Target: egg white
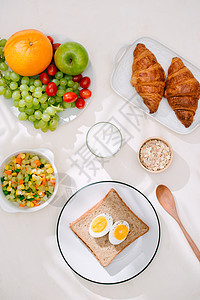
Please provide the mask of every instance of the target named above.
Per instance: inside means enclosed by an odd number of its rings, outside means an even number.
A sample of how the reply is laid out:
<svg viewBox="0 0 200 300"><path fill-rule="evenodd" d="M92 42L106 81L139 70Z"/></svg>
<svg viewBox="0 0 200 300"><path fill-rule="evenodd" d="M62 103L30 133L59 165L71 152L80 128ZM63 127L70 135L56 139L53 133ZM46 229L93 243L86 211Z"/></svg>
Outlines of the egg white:
<svg viewBox="0 0 200 300"><path fill-rule="evenodd" d="M120 221L115 222L112 226L109 233L109 240L111 244L116 245L120 244L121 243L125 240L127 236L124 239L120 240L116 239L114 235L115 228L119 225L124 225L129 228L127 229L130 230L128 222L127 222L123 220L118 220Z"/></svg>
<svg viewBox="0 0 200 300"><path fill-rule="evenodd" d="M92 237L96 238L101 237L105 235L109 232L111 227L112 227L113 221L112 217L108 214L107 213L103 213L101 214L100 214L93 219L90 224L89 229L89 233ZM103 230L100 232L94 232L91 227L93 221L98 217L100 216L105 217L107 221L107 225L104 230Z"/></svg>

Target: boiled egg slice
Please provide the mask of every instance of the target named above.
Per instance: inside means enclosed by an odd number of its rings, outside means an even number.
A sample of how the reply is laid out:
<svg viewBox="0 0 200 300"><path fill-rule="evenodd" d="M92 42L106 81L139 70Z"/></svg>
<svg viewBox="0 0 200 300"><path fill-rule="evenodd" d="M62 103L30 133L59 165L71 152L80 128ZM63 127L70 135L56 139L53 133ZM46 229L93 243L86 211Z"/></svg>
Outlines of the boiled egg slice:
<svg viewBox="0 0 200 300"><path fill-rule="evenodd" d="M109 239L110 243L114 245L118 245L119 244L125 240L129 232L129 225L126 221L122 220L119 220L113 224L111 229L110 230L109 235Z"/></svg>
<svg viewBox="0 0 200 300"><path fill-rule="evenodd" d="M95 217L90 224L89 228L89 232L92 237L96 238L101 237L107 234L109 231L113 223L113 219L112 218L109 214L103 213Z"/></svg>

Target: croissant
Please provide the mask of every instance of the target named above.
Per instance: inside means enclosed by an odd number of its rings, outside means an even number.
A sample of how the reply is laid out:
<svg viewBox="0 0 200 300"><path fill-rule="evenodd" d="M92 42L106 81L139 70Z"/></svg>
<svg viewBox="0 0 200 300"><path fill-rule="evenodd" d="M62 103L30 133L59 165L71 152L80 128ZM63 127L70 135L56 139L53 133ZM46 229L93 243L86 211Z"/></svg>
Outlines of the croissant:
<svg viewBox="0 0 200 300"><path fill-rule="evenodd" d="M169 104L175 113L180 122L187 128L191 125L198 106L198 100L200 96L200 85L191 72L184 64L180 58L174 57L168 70L168 74L164 96L167 98Z"/></svg>
<svg viewBox="0 0 200 300"><path fill-rule="evenodd" d="M160 102L164 94L165 80L165 73L163 69L152 52L143 44L137 44L137 45L133 53L134 58L132 66L132 76L130 81L132 86L134 86L137 92L142 98L144 103L148 108L150 113L154 113L157 111Z"/></svg>

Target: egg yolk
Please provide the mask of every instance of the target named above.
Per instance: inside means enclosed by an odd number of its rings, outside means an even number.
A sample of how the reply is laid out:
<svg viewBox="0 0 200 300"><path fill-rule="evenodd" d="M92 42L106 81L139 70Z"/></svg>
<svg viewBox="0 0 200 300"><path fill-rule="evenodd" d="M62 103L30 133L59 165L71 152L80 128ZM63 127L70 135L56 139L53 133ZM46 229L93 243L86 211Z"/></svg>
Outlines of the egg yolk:
<svg viewBox="0 0 200 300"><path fill-rule="evenodd" d="M123 240L127 236L129 231L128 227L122 224L121 224L117 226L114 231L114 237L118 240Z"/></svg>
<svg viewBox="0 0 200 300"><path fill-rule="evenodd" d="M91 228L93 232L98 233L102 232L106 227L107 225L107 221L105 217L101 216L97 217L92 221Z"/></svg>

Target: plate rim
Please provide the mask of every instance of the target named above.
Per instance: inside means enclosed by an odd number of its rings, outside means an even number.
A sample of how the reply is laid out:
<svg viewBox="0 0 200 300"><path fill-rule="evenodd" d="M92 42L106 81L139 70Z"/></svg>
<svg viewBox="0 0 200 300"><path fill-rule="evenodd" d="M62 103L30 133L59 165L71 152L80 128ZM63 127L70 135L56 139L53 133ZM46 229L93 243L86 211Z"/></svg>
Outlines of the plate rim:
<svg viewBox="0 0 200 300"><path fill-rule="evenodd" d="M58 248L61 255L65 262L75 274L84 279L92 283L98 284L101 285L109 285L107 286L115 285L127 282L138 276L146 270L153 260L157 254L160 243L161 237L161 227L159 218L157 213L154 207L150 201L141 191L129 184L121 181L111 180L105 180L101 181L97 181L86 185L77 190L76 192L71 195L62 208L60 212L57 220L56 229L56 239ZM154 252L151 258L142 270L141 270L136 274L126 279L120 281L112 282L101 282L90 279L82 275L71 266L68 262L66 258L65 258L60 245L58 234L60 220L63 212L66 206L72 199L76 194L80 192L84 189L89 187L90 186L100 184L102 183L112 183L121 184L128 187L133 189L143 196L147 201L150 205L156 217L158 225L158 240L155 251Z"/></svg>

